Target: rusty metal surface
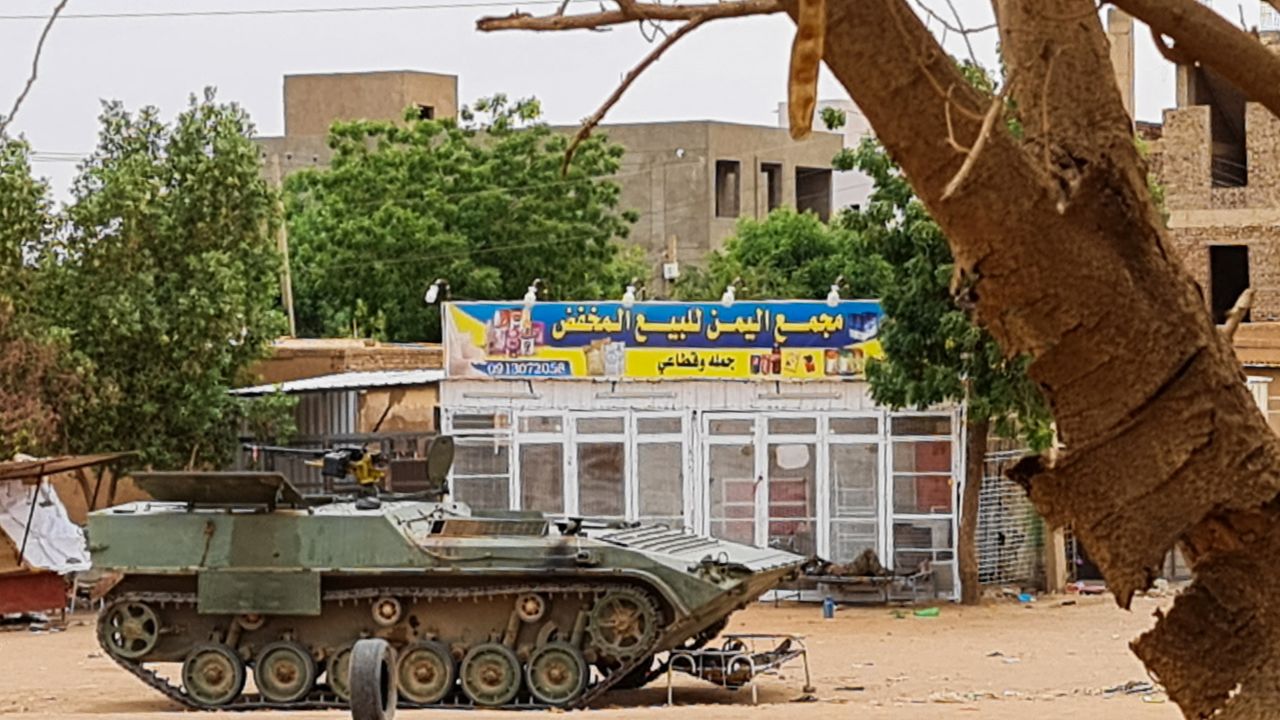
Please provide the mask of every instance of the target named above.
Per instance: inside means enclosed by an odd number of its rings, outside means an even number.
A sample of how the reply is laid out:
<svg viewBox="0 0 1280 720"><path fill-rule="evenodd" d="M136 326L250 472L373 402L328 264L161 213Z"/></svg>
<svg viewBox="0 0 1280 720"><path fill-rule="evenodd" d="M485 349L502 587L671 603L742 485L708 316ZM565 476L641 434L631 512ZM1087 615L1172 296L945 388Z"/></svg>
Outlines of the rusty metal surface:
<svg viewBox="0 0 1280 720"><path fill-rule="evenodd" d="M0 615L7 614L46 611L64 608L67 602L67 582L61 575L52 572L36 571L30 572L8 573L0 576Z"/></svg>
<svg viewBox="0 0 1280 720"><path fill-rule="evenodd" d="M135 453L126 452L89 455L63 456L42 459L0 462L0 481L33 480L43 476L53 475L77 469L111 463L130 456Z"/></svg>

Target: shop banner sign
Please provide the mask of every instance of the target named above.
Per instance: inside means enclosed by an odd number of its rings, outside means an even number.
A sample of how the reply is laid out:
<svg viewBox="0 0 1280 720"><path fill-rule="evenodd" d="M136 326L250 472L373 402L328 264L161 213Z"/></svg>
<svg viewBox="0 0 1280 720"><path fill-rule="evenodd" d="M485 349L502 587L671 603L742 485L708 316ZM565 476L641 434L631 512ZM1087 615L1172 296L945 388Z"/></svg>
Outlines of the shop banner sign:
<svg viewBox="0 0 1280 720"><path fill-rule="evenodd" d="M824 380L864 378L866 360L883 356L878 336L882 313L878 301L851 300L832 303L809 301L736 302L732 304L656 302L624 306L619 302L556 303L543 301L533 304L479 302L449 303L444 306L446 370L448 378L528 379L532 378L661 380L665 379Z"/></svg>

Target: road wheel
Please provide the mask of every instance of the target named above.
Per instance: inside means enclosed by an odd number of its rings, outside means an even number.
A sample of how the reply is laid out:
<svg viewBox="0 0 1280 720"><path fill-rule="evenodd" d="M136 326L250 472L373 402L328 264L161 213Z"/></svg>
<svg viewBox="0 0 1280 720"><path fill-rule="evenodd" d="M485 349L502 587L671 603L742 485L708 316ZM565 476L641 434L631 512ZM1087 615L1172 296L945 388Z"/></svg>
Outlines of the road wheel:
<svg viewBox="0 0 1280 720"><path fill-rule="evenodd" d="M282 704L295 702L303 698L311 691L317 676L316 665L308 650L298 643L285 641L269 644L257 655L254 670L254 680L264 700Z"/></svg>
<svg viewBox="0 0 1280 720"><path fill-rule="evenodd" d="M586 661L579 650L565 643L552 642L537 649L530 658L526 672L527 683L531 693L535 699L548 705L559 707L570 705L581 696L586 687L588 676Z"/></svg>
<svg viewBox="0 0 1280 720"><path fill-rule="evenodd" d="M444 700L454 688L456 677L455 663L448 649L440 643L425 641L411 645L403 650L398 663L398 690L400 695L411 702L426 705L436 704Z"/></svg>
<svg viewBox="0 0 1280 720"><path fill-rule="evenodd" d="M199 706L209 708L224 706L239 697L244 687L246 676L245 667L239 656L228 646L221 644L203 644L197 646L189 653L182 666L182 682L184 692Z"/></svg>
<svg viewBox="0 0 1280 720"><path fill-rule="evenodd" d="M352 651L352 646L346 646L338 650L328 658L325 671L327 683L334 694L341 700L347 703L350 699L350 670Z"/></svg>
<svg viewBox="0 0 1280 720"><path fill-rule="evenodd" d="M477 705L492 707L510 703L518 693L521 683L521 667L518 658L509 648L497 643L484 643L471 648L462 661L460 676L463 692Z"/></svg>

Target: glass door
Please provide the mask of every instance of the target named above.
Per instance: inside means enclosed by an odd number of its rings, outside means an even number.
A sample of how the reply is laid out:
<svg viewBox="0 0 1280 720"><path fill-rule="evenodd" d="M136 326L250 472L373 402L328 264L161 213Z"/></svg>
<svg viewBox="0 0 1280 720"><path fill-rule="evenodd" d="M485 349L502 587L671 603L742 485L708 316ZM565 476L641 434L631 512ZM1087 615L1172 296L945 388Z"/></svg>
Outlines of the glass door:
<svg viewBox="0 0 1280 720"><path fill-rule="evenodd" d="M900 573L915 571L925 562L932 565L937 590L941 593L953 594L957 583L955 558L958 455L955 451L957 443L953 414L905 414L891 416L891 535L893 568Z"/></svg>
<svg viewBox="0 0 1280 720"><path fill-rule="evenodd" d="M517 417L517 465L519 509L538 511L555 516L564 516L568 511L566 485L567 470L566 437L566 420L563 414L549 413L523 414Z"/></svg>
<svg viewBox="0 0 1280 720"><path fill-rule="evenodd" d="M703 418L703 450L706 500L703 506L706 510L703 531L721 539L752 545L757 544L757 525L762 513L757 512L757 493L762 480L762 474L757 465L756 442L756 421L751 415L733 414L705 414Z"/></svg>
<svg viewBox="0 0 1280 720"><path fill-rule="evenodd" d="M636 519L644 523L663 524L673 528L684 528L692 520L691 505L686 498L686 469L688 465L687 438L685 430L685 414L635 412L632 416L633 427L629 434L632 444L633 471L630 476L633 480L629 485L631 504L636 510Z"/></svg>
<svg viewBox="0 0 1280 720"><path fill-rule="evenodd" d="M816 554L817 548L817 478L819 470L817 418L811 416L770 416L767 420L767 471L765 478L767 489L766 525L756 537L766 539L768 546L807 556Z"/></svg>
<svg viewBox="0 0 1280 720"><path fill-rule="evenodd" d="M585 413L574 418L573 456L576 473L577 514L586 517L608 519L623 519L629 515L626 490L628 463L627 413Z"/></svg>
<svg viewBox="0 0 1280 720"><path fill-rule="evenodd" d="M882 447L880 417L875 415L858 417L832 417L827 420L827 451L829 487L829 534L825 557L837 563L849 563L870 548L885 563L880 542L879 502Z"/></svg>

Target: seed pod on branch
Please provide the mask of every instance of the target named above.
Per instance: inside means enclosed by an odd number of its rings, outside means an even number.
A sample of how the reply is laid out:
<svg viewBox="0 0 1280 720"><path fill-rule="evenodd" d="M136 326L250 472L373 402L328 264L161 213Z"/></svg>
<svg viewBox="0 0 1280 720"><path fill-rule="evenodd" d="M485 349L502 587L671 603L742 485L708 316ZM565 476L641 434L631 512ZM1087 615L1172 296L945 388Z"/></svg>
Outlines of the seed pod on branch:
<svg viewBox="0 0 1280 720"><path fill-rule="evenodd" d="M826 31L826 0L800 0L798 5L797 30L792 50L788 89L790 134L793 139L802 140L810 135L817 102L817 89L820 64L823 56Z"/></svg>

